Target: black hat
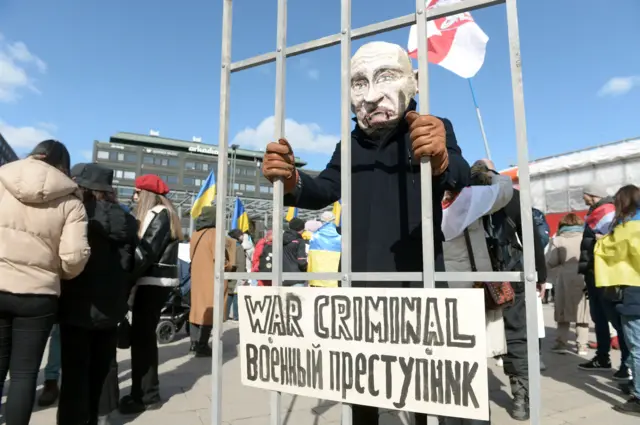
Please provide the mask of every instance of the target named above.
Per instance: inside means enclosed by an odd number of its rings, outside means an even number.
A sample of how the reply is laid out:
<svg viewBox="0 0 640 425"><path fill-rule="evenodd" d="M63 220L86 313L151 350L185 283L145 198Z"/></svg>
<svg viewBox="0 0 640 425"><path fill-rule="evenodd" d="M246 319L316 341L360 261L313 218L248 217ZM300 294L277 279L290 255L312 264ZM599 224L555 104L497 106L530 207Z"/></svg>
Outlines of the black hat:
<svg viewBox="0 0 640 425"><path fill-rule="evenodd" d="M70 171L70 177L75 180L75 179L81 175L87 164L85 163L78 163L73 166Z"/></svg>
<svg viewBox="0 0 640 425"><path fill-rule="evenodd" d="M303 220L299 218L295 217L289 221L289 229L290 229L297 232L303 231L305 227L305 224Z"/></svg>
<svg viewBox="0 0 640 425"><path fill-rule="evenodd" d="M89 163L90 164L85 164L80 173L75 180L78 186L92 190L107 192L113 191L112 185L113 177L113 170L104 167L97 164Z"/></svg>

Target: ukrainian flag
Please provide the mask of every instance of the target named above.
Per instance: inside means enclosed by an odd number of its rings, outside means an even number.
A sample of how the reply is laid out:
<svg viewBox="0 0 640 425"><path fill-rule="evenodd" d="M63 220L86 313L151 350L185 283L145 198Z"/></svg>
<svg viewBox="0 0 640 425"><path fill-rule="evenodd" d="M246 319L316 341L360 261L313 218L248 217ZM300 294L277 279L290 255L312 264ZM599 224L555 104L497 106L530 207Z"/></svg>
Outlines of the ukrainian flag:
<svg viewBox="0 0 640 425"><path fill-rule="evenodd" d="M246 233L249 229L249 218L247 213L245 210L244 206L238 196L235 202L234 208L234 212L232 222L232 229L238 229Z"/></svg>
<svg viewBox="0 0 640 425"><path fill-rule="evenodd" d="M212 205L215 199L216 195L216 182L214 172L212 170L202 186L192 206L191 211L191 216L196 219L201 213L203 207Z"/></svg>
<svg viewBox="0 0 640 425"><path fill-rule="evenodd" d="M338 201L334 202L333 209L333 213L336 218L335 221L335 225L340 228L341 222L341 200Z"/></svg>
<svg viewBox="0 0 640 425"><path fill-rule="evenodd" d="M629 286L640 286L640 210L631 219L616 226L612 232L597 241L594 252L594 262L596 283L596 287Z"/></svg>
<svg viewBox="0 0 640 425"><path fill-rule="evenodd" d="M298 208L294 207L289 207L288 210L286 217L286 221L289 222L294 218L298 216Z"/></svg>
<svg viewBox="0 0 640 425"><path fill-rule="evenodd" d="M317 230L313 235L310 242L308 256L308 272L338 272L339 268L341 251L341 237L338 233L334 223L327 223ZM319 287L338 287L338 280L310 280L308 285Z"/></svg>

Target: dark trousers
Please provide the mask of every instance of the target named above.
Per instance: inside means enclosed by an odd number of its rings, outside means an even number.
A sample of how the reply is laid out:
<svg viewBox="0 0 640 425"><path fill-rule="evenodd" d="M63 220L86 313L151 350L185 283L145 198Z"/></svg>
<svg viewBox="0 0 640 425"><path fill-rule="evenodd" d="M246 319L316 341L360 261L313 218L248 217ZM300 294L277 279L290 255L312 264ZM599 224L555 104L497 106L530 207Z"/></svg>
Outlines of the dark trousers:
<svg viewBox="0 0 640 425"><path fill-rule="evenodd" d="M504 322L507 347L507 352L503 357L504 372L509 377L511 386L512 395L528 396L529 383L528 372L527 326L526 325L526 308L524 286L523 282L513 283L515 295L514 303L503 310L503 318Z"/></svg>
<svg viewBox="0 0 640 425"><path fill-rule="evenodd" d="M378 425L379 421L379 412L377 407L373 407L360 405L352 405L352 425ZM426 425L427 416L423 414L415 414L415 425Z"/></svg>
<svg viewBox="0 0 640 425"><path fill-rule="evenodd" d="M132 377L131 396L135 401L147 404L160 402L158 368L158 351L156 329L160 319L161 310L166 303L170 294L170 289L157 286L143 285L137 287L132 310L131 337L131 363Z"/></svg>
<svg viewBox="0 0 640 425"><path fill-rule="evenodd" d="M38 373L44 352L52 327L55 322L58 305L57 296L41 295L13 294L5 292L0 292L0 394L8 373L11 375L11 383L7 396L5 407L5 425L29 425L34 403Z"/></svg>
<svg viewBox="0 0 640 425"><path fill-rule="evenodd" d="M207 347L209 339L211 335L212 330L212 326L204 325L199 325L191 323L190 326L190 338L192 345L200 347Z"/></svg>
<svg viewBox="0 0 640 425"><path fill-rule="evenodd" d="M114 408L107 403L101 403L103 388L110 386L107 382L113 363L116 359L117 328L103 329L88 329L70 325L60 324L62 378L58 410L58 425L80 425L97 423L98 416L104 416L110 413Z"/></svg>
<svg viewBox="0 0 640 425"><path fill-rule="evenodd" d="M610 351L611 337L608 324L607 314L605 308L605 303L602 295L602 291L595 287L595 280L593 276L589 274L585 276L586 287L588 293L591 318L594 323L597 345L596 356L601 363L608 363L610 360Z"/></svg>

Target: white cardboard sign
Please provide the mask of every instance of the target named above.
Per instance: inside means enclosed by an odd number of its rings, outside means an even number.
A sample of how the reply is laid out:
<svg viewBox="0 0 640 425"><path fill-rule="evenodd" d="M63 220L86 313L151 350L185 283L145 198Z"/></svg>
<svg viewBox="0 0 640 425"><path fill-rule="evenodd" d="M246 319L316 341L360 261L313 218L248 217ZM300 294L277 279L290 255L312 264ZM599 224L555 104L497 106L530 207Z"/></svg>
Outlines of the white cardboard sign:
<svg viewBox="0 0 640 425"><path fill-rule="evenodd" d="M240 286L238 290L240 319L241 380L244 385L327 400L441 416L488 420L489 413L484 292L474 289L332 288L257 287Z"/></svg>

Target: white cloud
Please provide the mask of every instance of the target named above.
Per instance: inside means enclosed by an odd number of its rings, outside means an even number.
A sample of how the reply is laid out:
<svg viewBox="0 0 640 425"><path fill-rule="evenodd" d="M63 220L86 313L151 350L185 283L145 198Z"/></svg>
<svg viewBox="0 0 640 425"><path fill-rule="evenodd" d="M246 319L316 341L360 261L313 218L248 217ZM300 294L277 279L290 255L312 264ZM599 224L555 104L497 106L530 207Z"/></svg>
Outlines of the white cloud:
<svg viewBox="0 0 640 425"><path fill-rule="evenodd" d="M91 161L93 158L93 152L90 150L83 150L79 153L83 160L87 161Z"/></svg>
<svg viewBox="0 0 640 425"><path fill-rule="evenodd" d="M299 123L291 119L285 119L285 134L287 139L296 153L300 151L320 153L330 156L339 140L339 136L325 133L317 123ZM256 128L247 128L239 132L234 138L232 143L237 144L245 148L251 148L260 150L264 150L266 144L274 139L275 120L274 115L265 119Z"/></svg>
<svg viewBox="0 0 640 425"><path fill-rule="evenodd" d="M49 129L43 127L39 125L18 127L12 126L1 120L0 121L0 132L8 143L16 150L29 149L33 148L38 143L45 140L54 138Z"/></svg>
<svg viewBox="0 0 640 425"><path fill-rule="evenodd" d="M602 86L598 92L598 96L617 96L625 94L631 90L635 87L640 86L640 75L635 76L619 77L614 77L609 80Z"/></svg>
<svg viewBox="0 0 640 425"><path fill-rule="evenodd" d="M25 43L19 41L15 42L10 42L0 34L0 102L11 102L18 99L22 90L27 89L36 93L40 93L34 84L35 80L30 74L31 70L35 68L40 74L47 72L47 66L45 62L37 56L30 52Z"/></svg>
<svg viewBox="0 0 640 425"><path fill-rule="evenodd" d="M298 61L298 66L301 70L305 71L307 77L311 80L317 81L320 77L320 71L317 69L311 66L312 64L308 58L302 57Z"/></svg>

